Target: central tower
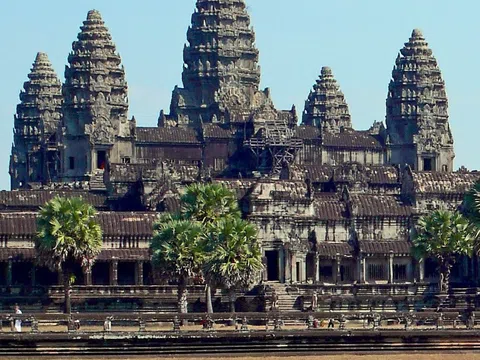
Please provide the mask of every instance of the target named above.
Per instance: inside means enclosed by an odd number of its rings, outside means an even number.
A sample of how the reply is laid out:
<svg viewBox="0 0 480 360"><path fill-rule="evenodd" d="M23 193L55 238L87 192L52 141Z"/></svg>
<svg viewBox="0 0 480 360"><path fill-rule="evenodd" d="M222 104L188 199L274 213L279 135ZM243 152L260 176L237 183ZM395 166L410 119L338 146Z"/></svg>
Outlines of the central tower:
<svg viewBox="0 0 480 360"><path fill-rule="evenodd" d="M393 71L388 93L386 122L390 142L391 156L391 163L401 165L409 164L414 170L427 171L453 171L453 161L454 157L453 140L448 121L448 102L444 82L436 60L423 35L420 30L414 29L410 38L398 55Z"/></svg>
<svg viewBox="0 0 480 360"><path fill-rule="evenodd" d="M170 118L177 124L186 124L197 127L199 123L218 122L238 122L250 110L260 107L263 103L269 103L268 94L258 91L260 80L260 69L258 65L258 59L259 53L255 46L255 35L250 26L250 18L246 10L246 6L244 0L197 0L195 12L192 16L192 24L187 33L188 44L184 49L184 64L182 76L183 88L176 87L173 92L170 113Z"/></svg>

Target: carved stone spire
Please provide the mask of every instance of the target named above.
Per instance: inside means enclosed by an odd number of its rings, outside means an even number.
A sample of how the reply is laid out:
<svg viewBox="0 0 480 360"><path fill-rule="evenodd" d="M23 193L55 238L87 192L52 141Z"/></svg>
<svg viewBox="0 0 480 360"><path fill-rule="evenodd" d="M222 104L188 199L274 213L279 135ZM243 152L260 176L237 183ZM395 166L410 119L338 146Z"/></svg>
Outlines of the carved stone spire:
<svg viewBox="0 0 480 360"><path fill-rule="evenodd" d="M187 33L188 44L184 50L184 65L182 77L184 88L178 88L174 90L171 106L171 115L180 123L189 123L210 122L214 115L220 122L225 117L227 110L249 110L259 103L269 103L266 94L258 92L260 80L260 69L258 65L258 51L255 46L255 35L250 26L250 18L246 10L246 6L243 0L197 0L196 9L192 17L192 24Z"/></svg>
<svg viewBox="0 0 480 360"><path fill-rule="evenodd" d="M336 133L340 132L340 128L350 128L352 127L349 109L344 96L337 83L329 67L323 67L320 76L309 95L305 105L303 117L303 124L308 125L315 126L327 132Z"/></svg>
<svg viewBox="0 0 480 360"><path fill-rule="evenodd" d="M411 37L397 57L388 91L386 121L391 144L392 154L391 162L397 164L410 164L414 169L430 171L452 171L454 154L453 147L453 140L448 121L448 102L444 82L436 60L421 31L415 28L412 33Z"/></svg>
<svg viewBox="0 0 480 360"><path fill-rule="evenodd" d="M12 150L10 169L12 189L26 187L29 182L44 182L56 177L58 173L58 153L56 137L56 133L62 112L62 100L61 84L46 54L38 53L30 73L28 76L29 80L24 83L20 96L20 100L14 120L14 142Z"/></svg>
<svg viewBox="0 0 480 360"><path fill-rule="evenodd" d="M118 161L114 157L117 152L109 150L120 140L132 137L132 127L127 118L128 109L127 88L124 69L111 36L99 12L95 10L90 10L84 22L77 39L72 46L65 72L65 82L63 90L65 101L64 120L63 124L65 149L63 156L64 174L70 179L82 179L96 170L98 166L103 167L107 157L112 156L111 161ZM82 144L81 150L78 144Z"/></svg>

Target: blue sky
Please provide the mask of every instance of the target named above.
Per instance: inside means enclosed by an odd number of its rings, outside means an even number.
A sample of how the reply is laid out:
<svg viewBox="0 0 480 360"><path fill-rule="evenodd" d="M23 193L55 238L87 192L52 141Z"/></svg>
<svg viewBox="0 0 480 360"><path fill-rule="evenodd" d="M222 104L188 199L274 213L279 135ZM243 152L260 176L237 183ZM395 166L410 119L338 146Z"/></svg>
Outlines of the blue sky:
<svg viewBox="0 0 480 360"><path fill-rule="evenodd" d="M480 124L480 116L477 105L480 99L480 56L479 45L480 23L477 18L480 11L480 2L472 0L408 0L396 1L374 0L246 0L256 34L262 69L262 87L270 87L273 99L279 109L289 109L294 103L300 113L303 109L304 102L323 65L331 67L347 99L355 129L366 129L375 121L384 120L387 89L396 55L416 26L422 30L438 61L446 82L449 99L450 122L455 137L456 167L464 165L471 169L479 168L480 161L475 154ZM62 82L67 56L89 9L100 10L122 57L129 85L130 112L141 126L155 126L160 109L169 109L171 90L181 82L182 52L195 0L91 0L73 1L3 0L0 4L1 21L0 96L0 189L9 189L8 163L12 140L13 117L19 94L37 51L47 52Z"/></svg>

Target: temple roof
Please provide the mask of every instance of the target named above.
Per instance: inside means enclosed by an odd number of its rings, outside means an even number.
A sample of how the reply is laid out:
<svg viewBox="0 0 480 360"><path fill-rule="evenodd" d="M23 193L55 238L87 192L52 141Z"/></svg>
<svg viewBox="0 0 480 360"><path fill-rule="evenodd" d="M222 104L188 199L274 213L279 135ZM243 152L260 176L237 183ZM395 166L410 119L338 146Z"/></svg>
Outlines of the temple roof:
<svg viewBox="0 0 480 360"><path fill-rule="evenodd" d="M309 95L305 105L303 117L303 125L312 125L318 127L327 132L338 133L341 128L351 128L352 126L348 106L338 84L333 75L331 68L327 67L323 67L320 76Z"/></svg>
<svg viewBox="0 0 480 360"><path fill-rule="evenodd" d="M137 143L168 143L187 144L191 144L200 145L200 142L194 129L187 127L155 127L151 128L143 127L136 127L137 140L136 138Z"/></svg>
<svg viewBox="0 0 480 360"><path fill-rule="evenodd" d="M444 172L423 172L413 171L412 173L414 185L414 189L417 194L422 194L426 195L431 194L440 194L463 195L469 191L476 182L480 180L480 173L475 172L469 173L464 173L456 172L452 173Z"/></svg>
<svg viewBox="0 0 480 360"><path fill-rule="evenodd" d="M352 207L353 215L357 217L408 217L412 215L413 211L412 207L402 204L395 196L387 195L356 194L355 194L351 194L350 196Z"/></svg>
<svg viewBox="0 0 480 360"><path fill-rule="evenodd" d="M127 238L131 237L149 239L153 236L153 224L158 217L158 213L122 212L99 212L97 217L102 230L104 239L111 238ZM37 229L37 225L36 220L39 214L35 212L2 212L0 215L0 236L18 236L31 237L35 236Z"/></svg>
<svg viewBox="0 0 480 360"><path fill-rule="evenodd" d="M372 135L366 131L357 131L349 129L344 130L337 133L325 133L323 136L323 140L322 144L327 147L333 147L347 149L364 149L383 150L383 145L381 139L377 136Z"/></svg>
<svg viewBox="0 0 480 360"><path fill-rule="evenodd" d="M145 164L142 163L138 164L110 164L109 168L108 177L110 182L130 183L135 182L141 179L145 179L158 180L157 168L156 164L149 163Z"/></svg>
<svg viewBox="0 0 480 360"><path fill-rule="evenodd" d="M324 257L331 258L335 258L339 256L343 257L352 255L354 250L348 243L344 242L337 243L331 242L321 242L317 244L317 249L319 256Z"/></svg>
<svg viewBox="0 0 480 360"><path fill-rule="evenodd" d="M315 213L318 219L328 221L330 220L335 221L345 220L346 216L346 208L345 203L341 202L338 194L333 195L329 195L319 194L319 196L316 196L314 201Z"/></svg>
<svg viewBox="0 0 480 360"><path fill-rule="evenodd" d="M44 205L47 202L57 196L67 198L76 197L80 197L93 206L100 209L106 207L106 196L87 191L77 190L16 190L12 191L0 191L0 209L37 209Z"/></svg>
<svg viewBox="0 0 480 360"><path fill-rule="evenodd" d="M218 124L214 124L208 123L207 124L203 124L202 128L203 136L204 138L225 139L231 139L234 137L235 133L234 131Z"/></svg>
<svg viewBox="0 0 480 360"><path fill-rule="evenodd" d="M398 255L410 255L412 250L412 243L408 241L395 240L391 241L378 241L359 241L360 252L375 255L386 255L392 253Z"/></svg>

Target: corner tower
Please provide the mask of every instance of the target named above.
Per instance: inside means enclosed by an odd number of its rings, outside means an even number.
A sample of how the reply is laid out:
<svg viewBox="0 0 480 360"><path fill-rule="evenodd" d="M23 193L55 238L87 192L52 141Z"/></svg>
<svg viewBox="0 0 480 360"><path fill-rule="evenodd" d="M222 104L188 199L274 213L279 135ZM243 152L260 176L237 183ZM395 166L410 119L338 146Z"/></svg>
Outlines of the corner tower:
<svg viewBox="0 0 480 360"><path fill-rule="evenodd" d="M453 139L448 120L448 103L444 82L436 60L423 35L420 30L415 29L410 38L398 56L393 70L386 104L387 108L386 121L391 153L391 163L402 165L409 164L413 169L423 171L453 171L453 162L454 156Z"/></svg>
<svg viewBox="0 0 480 360"><path fill-rule="evenodd" d="M57 178L59 171L59 157L57 143L57 130L62 114L62 100L61 83L53 69L46 53L38 53L28 76L29 80L24 83L23 90L20 94L20 100L14 120L14 142L10 162L11 189L15 189L27 187L29 183L45 183Z"/></svg>
<svg viewBox="0 0 480 360"><path fill-rule="evenodd" d="M323 67L320 76L309 95L305 105L305 109L303 115L303 125L315 126L326 132L333 133L339 133L342 128L352 128L351 118L345 98L338 84L333 75L331 68L327 67Z"/></svg>
<svg viewBox="0 0 480 360"><path fill-rule="evenodd" d="M109 32L105 25L99 12L93 10L88 12L87 19L83 23L77 40L73 43L72 48L65 71L65 83L63 88L64 104L63 135L64 148L62 154L63 176L66 181L90 179L93 175L102 173L108 161L115 162L128 161L133 155L133 144L134 122L127 119L128 108L127 87L124 69Z"/></svg>
<svg viewBox="0 0 480 360"><path fill-rule="evenodd" d="M235 122L244 121L252 110L260 108L266 104L273 106L269 98L268 91L259 92L260 70L258 63L259 53L255 46L255 35L250 25L250 20L244 0L197 0L195 12L192 16L192 24L187 33L188 44L184 49L184 64L182 76L183 88L176 87L173 93L170 111L170 119L177 124L186 124L195 126L200 123L215 122Z"/></svg>

